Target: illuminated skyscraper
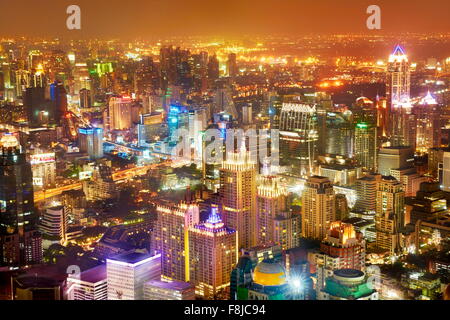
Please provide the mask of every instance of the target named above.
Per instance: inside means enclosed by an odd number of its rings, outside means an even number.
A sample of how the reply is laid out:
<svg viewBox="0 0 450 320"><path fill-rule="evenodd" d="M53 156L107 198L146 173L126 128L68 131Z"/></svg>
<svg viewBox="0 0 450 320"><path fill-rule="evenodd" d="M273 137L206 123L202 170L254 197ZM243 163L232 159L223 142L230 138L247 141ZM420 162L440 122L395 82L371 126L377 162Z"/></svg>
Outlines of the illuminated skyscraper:
<svg viewBox="0 0 450 320"><path fill-rule="evenodd" d="M188 228L200 222L199 209L198 204L188 203L181 203L177 205L161 203L157 205L157 219L155 229L154 229L152 242L156 251L161 253L162 257L162 276L168 279L189 282L189 264L187 261L189 258L188 247L189 243L188 236Z"/></svg>
<svg viewBox="0 0 450 320"><path fill-rule="evenodd" d="M355 155L358 162L362 167L370 171L376 171L377 149L377 128L369 123L357 123L355 131Z"/></svg>
<svg viewBox="0 0 450 320"><path fill-rule="evenodd" d="M252 161L250 153L246 151L244 142L240 152L229 152L226 159L222 164L220 171L220 195L223 208L223 214L224 220L227 226L234 229L238 232L239 244L239 248L249 248L255 245L256 241L256 180L257 170L256 163Z"/></svg>
<svg viewBox="0 0 450 320"><path fill-rule="evenodd" d="M34 209L34 200L31 165L26 160L26 156L14 135L4 134L0 141L0 266L11 265L16 266L36 263L40 263L42 258L42 239L40 234L37 230L37 216Z"/></svg>
<svg viewBox="0 0 450 320"><path fill-rule="evenodd" d="M79 135L78 135L80 151L88 154L91 159L98 159L103 157L103 128L79 128Z"/></svg>
<svg viewBox="0 0 450 320"><path fill-rule="evenodd" d="M228 76L232 78L236 77L238 73L238 69L236 59L236 55L235 53L231 53L228 55L227 66L227 72Z"/></svg>
<svg viewBox="0 0 450 320"><path fill-rule="evenodd" d="M257 188L256 213L257 223L256 227L258 239L257 245L278 244L285 250L299 246L300 230L300 216L287 212L287 191L282 185L279 177L272 175L262 175Z"/></svg>
<svg viewBox="0 0 450 320"><path fill-rule="evenodd" d="M356 189L357 197L354 209L358 211L370 213L374 213L376 210L376 202L377 196L378 184L381 180L381 174L371 174L365 176L361 178L356 181Z"/></svg>
<svg viewBox="0 0 450 320"><path fill-rule="evenodd" d="M212 206L210 215L207 220L203 223L195 225L189 228L189 250L187 254L189 257L189 269L190 275L189 280L195 284L197 294L206 298L214 298L221 291L230 285L230 278L231 272L238 260L237 234L235 230L225 226L218 212L218 207Z"/></svg>
<svg viewBox="0 0 450 320"><path fill-rule="evenodd" d="M376 245L379 249L383 249L390 252L390 254L396 253L401 249L400 238L400 230L404 225L404 207L404 196L403 185L392 176L384 176L378 185L376 204L376 215L375 219L376 237Z"/></svg>
<svg viewBox="0 0 450 320"><path fill-rule="evenodd" d="M316 287L318 300L321 300L326 278L332 276L334 271L338 269L350 268L363 271L365 268L365 241L361 233L356 233L353 225L337 221L332 223L326 237L322 242L320 247L320 251L311 254L312 264L316 266L317 282Z"/></svg>
<svg viewBox="0 0 450 320"><path fill-rule="evenodd" d="M401 47L397 45L394 51L390 56L387 71L387 98L390 111L390 132L391 146L415 146L415 129L414 116L412 113L412 107L410 99L410 66L407 55Z"/></svg>
<svg viewBox="0 0 450 320"><path fill-rule="evenodd" d="M132 122L131 101L130 97L112 97L109 102L109 106L106 111L106 117L105 122L107 131L114 130L126 130L131 128Z"/></svg>
<svg viewBox="0 0 450 320"><path fill-rule="evenodd" d="M441 140L442 136L441 127L441 114L442 110L433 96L429 93L421 100L419 104L413 108L413 113L415 114L417 123L416 146L416 150L421 153L428 153L429 149L441 146Z"/></svg>
<svg viewBox="0 0 450 320"><path fill-rule="evenodd" d="M312 176L307 181L304 188L302 196L302 237L320 240L325 238L332 222L335 220L335 195L332 184L328 178L319 176Z"/></svg>
<svg viewBox="0 0 450 320"><path fill-rule="evenodd" d="M291 103L283 103L280 119L280 165L288 167L290 173L299 176L306 176L311 174L317 150L317 146L318 136L316 110L315 106Z"/></svg>

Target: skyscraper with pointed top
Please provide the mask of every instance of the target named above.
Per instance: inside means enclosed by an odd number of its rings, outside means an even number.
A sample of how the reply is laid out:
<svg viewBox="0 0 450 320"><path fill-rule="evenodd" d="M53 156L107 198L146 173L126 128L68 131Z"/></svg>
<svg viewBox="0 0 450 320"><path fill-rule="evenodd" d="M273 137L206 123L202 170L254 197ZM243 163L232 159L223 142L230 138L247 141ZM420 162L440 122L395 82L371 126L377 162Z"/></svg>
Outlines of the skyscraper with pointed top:
<svg viewBox="0 0 450 320"><path fill-rule="evenodd" d="M226 225L234 229L238 232L239 244L239 248L249 248L255 245L256 241L256 184L257 166L256 162L251 159L251 154L247 150L243 142L240 149L236 152L229 152L226 159L222 164L220 171L220 195L223 211L224 220Z"/></svg>
<svg viewBox="0 0 450 320"><path fill-rule="evenodd" d="M407 56L403 48L398 44L389 58L387 73L386 92L388 107L390 111L389 124L389 129L391 146L395 147L402 146L406 146L415 147L415 129L414 116L412 113L412 107L410 97L410 91L411 77L410 64Z"/></svg>
<svg viewBox="0 0 450 320"><path fill-rule="evenodd" d="M189 228L189 247L187 253L188 258L189 277L190 281L196 286L196 294L208 299L217 298L221 291L230 285L230 277L232 269L237 262L238 257L237 234L236 230L225 226L219 213L218 207L213 204L208 218L205 222L195 225Z"/></svg>

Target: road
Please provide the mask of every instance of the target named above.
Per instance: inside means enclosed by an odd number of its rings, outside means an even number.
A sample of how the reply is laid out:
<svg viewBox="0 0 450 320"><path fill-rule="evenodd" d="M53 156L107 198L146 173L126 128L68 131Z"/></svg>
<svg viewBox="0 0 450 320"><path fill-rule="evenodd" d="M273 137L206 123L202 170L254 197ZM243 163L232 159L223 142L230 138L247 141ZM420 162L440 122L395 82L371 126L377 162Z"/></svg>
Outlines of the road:
<svg viewBox="0 0 450 320"><path fill-rule="evenodd" d="M123 180L129 179L133 177L146 174L147 171L155 168L162 165L166 165L170 163L169 161L165 161L165 162L127 169L122 170L112 173L112 177L114 181ZM61 194L65 191L72 190L80 190L82 187L82 183L80 182L75 183L59 187L58 188L48 189L44 191L38 191L34 193L34 202L36 203Z"/></svg>

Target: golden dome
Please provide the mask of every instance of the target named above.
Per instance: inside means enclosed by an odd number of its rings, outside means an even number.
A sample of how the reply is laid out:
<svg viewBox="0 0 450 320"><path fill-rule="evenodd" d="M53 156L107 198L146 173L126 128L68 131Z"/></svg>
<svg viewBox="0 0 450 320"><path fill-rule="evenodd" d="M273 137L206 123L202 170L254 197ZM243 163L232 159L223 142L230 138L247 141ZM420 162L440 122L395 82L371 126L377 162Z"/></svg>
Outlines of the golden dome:
<svg viewBox="0 0 450 320"><path fill-rule="evenodd" d="M253 281L257 284L264 286L278 286L282 285L286 283L286 276L284 268L278 263L270 261L265 260L257 265L254 271L253 276Z"/></svg>

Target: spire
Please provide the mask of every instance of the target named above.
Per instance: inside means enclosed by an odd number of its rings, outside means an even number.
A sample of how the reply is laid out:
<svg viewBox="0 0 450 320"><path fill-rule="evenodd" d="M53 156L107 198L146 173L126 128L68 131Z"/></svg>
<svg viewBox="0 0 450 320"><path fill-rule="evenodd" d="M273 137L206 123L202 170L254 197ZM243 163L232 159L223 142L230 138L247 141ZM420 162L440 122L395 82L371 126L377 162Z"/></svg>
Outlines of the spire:
<svg viewBox="0 0 450 320"><path fill-rule="evenodd" d="M397 56L401 56L406 55L405 51L404 50L398 43L394 50L393 55Z"/></svg>
<svg viewBox="0 0 450 320"><path fill-rule="evenodd" d="M427 95L423 98L421 100L420 104L425 105L436 105L437 103L436 99L434 97L429 90L428 91Z"/></svg>
<svg viewBox="0 0 450 320"><path fill-rule="evenodd" d="M214 225L221 223L222 223L222 220L219 214L218 215L218 210L217 206L212 205L214 206L211 207L211 211L207 220L207 223Z"/></svg>

